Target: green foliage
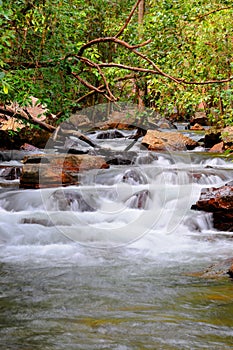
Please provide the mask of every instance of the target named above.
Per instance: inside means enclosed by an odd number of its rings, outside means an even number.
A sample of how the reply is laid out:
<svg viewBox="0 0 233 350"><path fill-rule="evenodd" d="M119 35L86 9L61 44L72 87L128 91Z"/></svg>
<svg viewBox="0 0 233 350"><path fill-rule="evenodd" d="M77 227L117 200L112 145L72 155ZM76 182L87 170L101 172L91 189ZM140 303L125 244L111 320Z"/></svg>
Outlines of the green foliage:
<svg viewBox="0 0 233 350"><path fill-rule="evenodd" d="M77 107L77 100L90 90L69 74L71 69L92 85L99 86L103 81L99 71L86 66L75 60L61 61L66 55L78 53L83 44L98 37L115 36L123 24L136 0L123 1L99 0L39 0L35 1L27 0L6 1L0 3L0 102L16 101L24 106L32 95L40 99L54 113L63 111L65 117L73 107ZM146 0L144 23L139 33L136 13L121 38L130 44L135 45L141 40L153 39L150 44L137 50L149 57L167 74L190 81L217 80L233 76L232 54L233 50L233 33L232 22L233 10L231 1L183 0ZM143 74L137 76L137 85L147 90L144 103L149 107L155 108L158 112L170 114L176 110L185 115L192 114L200 103L205 103L206 111L212 120L217 122L224 119L225 124L233 124L233 83L205 85L192 85L178 84L159 75ZM85 51L85 56L94 62L113 62L133 66L151 68L148 62L142 60L126 49L111 43L99 43ZM110 67L103 70L115 95L122 100L135 101L135 88L130 81L115 85L114 79L122 77L130 72ZM39 66L44 62L54 62L49 66ZM91 103L98 102L96 94Z"/></svg>

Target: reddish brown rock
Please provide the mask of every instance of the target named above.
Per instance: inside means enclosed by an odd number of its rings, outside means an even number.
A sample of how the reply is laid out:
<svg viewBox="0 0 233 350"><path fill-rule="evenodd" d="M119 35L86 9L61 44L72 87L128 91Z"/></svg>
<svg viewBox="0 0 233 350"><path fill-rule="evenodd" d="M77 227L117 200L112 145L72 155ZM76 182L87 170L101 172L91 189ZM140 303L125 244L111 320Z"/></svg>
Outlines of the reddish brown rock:
<svg viewBox="0 0 233 350"><path fill-rule="evenodd" d="M226 185L221 187L217 188L204 189L201 193L200 198L192 208L195 209L213 213L213 219L214 227L219 230L226 231L233 231L233 186L229 185Z"/></svg>
<svg viewBox="0 0 233 350"><path fill-rule="evenodd" d="M173 151L179 151L189 149L193 149L198 146L198 143L180 133L176 132L163 132L155 130L148 130L146 134L142 140L142 144L148 148L149 150L160 151L164 151L168 150Z"/></svg>
<svg viewBox="0 0 233 350"><path fill-rule="evenodd" d="M40 154L24 157L24 163L20 180L20 188L38 188L53 187L65 185L78 184L79 180L78 176L80 172L92 169L97 169L108 168L109 166L105 161L103 157L98 156L82 155L60 154L52 154L48 155Z"/></svg>
<svg viewBox="0 0 233 350"><path fill-rule="evenodd" d="M195 123L194 125L190 127L190 131L191 130L199 131L204 130L204 127L199 124L200 123Z"/></svg>
<svg viewBox="0 0 233 350"><path fill-rule="evenodd" d="M224 144L225 143L221 142L216 144L208 150L210 151L208 152L217 153L223 153L224 151Z"/></svg>

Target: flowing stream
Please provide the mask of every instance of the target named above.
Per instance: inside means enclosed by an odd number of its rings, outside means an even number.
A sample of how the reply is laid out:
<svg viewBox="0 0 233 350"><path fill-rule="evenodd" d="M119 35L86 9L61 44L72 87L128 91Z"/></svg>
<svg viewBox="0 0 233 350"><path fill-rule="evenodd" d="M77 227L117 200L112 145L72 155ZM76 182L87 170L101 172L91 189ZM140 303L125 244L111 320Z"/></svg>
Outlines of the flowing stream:
<svg viewBox="0 0 233 350"><path fill-rule="evenodd" d="M0 196L0 349L30 350L113 349L123 350L132 349L162 349L166 350L199 349L224 350L233 348L233 284L227 276L220 279L203 278L194 272L203 271L210 265L232 257L232 234L213 230L211 214L190 210L191 205L195 203L203 187L219 186L233 179L233 163L229 160L215 158L196 152L150 154L135 144L134 148L138 153L133 165L113 165L108 169L83 173L80 177L81 186L36 190L23 190L1 187ZM127 145L120 140L98 140L102 147L121 150Z"/></svg>

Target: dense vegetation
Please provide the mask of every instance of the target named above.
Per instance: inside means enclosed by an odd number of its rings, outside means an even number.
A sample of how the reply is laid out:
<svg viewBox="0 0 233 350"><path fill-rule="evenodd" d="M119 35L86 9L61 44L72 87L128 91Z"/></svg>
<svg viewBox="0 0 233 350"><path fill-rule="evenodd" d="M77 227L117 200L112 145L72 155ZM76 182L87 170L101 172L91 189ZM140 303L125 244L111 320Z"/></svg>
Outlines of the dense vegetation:
<svg viewBox="0 0 233 350"><path fill-rule="evenodd" d="M54 113L61 113L66 116L73 109L100 102L117 99L121 101L130 100L136 103L140 98L146 106L156 108L159 112L170 114L176 111L186 116L196 110L198 105L202 102L210 119L217 121L224 119L225 124L233 124L233 62L232 58L233 46L233 29L232 25L233 11L232 1L182 0L147 0L143 1L129 0L71 0L20 0L10 1L0 2L0 102L16 101L21 104L27 104L29 96L37 96ZM120 32L136 2L144 6L144 10L138 18L138 6L124 31ZM95 41L90 45L84 45L93 40L107 37L117 39ZM144 42L148 43L137 48L131 47ZM90 92L88 97L82 98Z"/></svg>

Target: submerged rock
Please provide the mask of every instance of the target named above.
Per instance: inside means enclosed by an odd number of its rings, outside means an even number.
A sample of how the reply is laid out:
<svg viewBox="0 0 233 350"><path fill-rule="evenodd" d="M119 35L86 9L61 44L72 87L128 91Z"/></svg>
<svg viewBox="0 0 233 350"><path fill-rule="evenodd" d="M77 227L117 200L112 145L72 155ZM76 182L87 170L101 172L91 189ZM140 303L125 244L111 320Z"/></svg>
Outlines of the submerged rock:
<svg viewBox="0 0 233 350"><path fill-rule="evenodd" d="M145 184L147 183L147 179L146 179L144 174L143 174L137 169L129 169L125 171L122 177L122 182L127 183L132 185Z"/></svg>
<svg viewBox="0 0 233 350"><path fill-rule="evenodd" d="M148 207L150 196L150 194L148 190L143 190L134 194L127 200L125 204L130 208L133 209L147 209Z"/></svg>
<svg viewBox="0 0 233 350"><path fill-rule="evenodd" d="M86 198L81 194L74 190L65 191L61 190L56 190L52 195L52 200L55 201L57 207L56 209L63 211L68 211L66 210L85 212L83 211L92 212L96 210L96 204L94 200L92 195L90 195L86 196Z"/></svg>
<svg viewBox="0 0 233 350"><path fill-rule="evenodd" d="M229 258L217 263L210 266L205 270L204 271L193 274L194 275L206 278L218 278L230 276L232 279L233 275L233 258Z"/></svg>
<svg viewBox="0 0 233 350"><path fill-rule="evenodd" d="M146 134L142 140L142 144L148 148L149 150L160 151L180 151L188 149L189 150L193 149L199 145L198 142L197 142L182 134L177 132L163 132L156 130L148 130Z"/></svg>

